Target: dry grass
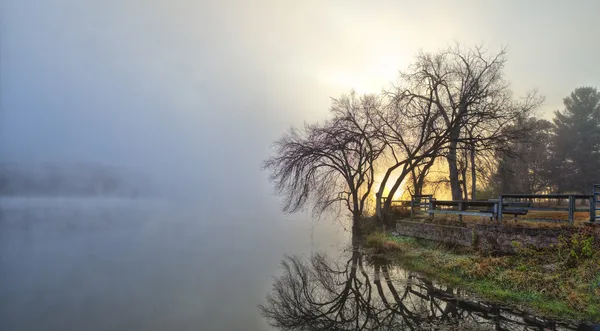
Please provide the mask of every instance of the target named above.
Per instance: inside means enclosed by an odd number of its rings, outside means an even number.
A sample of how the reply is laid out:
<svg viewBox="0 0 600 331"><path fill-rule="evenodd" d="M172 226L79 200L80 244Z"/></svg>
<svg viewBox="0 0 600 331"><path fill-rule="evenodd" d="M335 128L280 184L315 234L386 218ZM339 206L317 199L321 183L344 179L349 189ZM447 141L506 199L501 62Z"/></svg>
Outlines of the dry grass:
<svg viewBox="0 0 600 331"><path fill-rule="evenodd" d="M480 255L476 252L461 252L444 249L439 245L409 237L396 237L383 233L376 233L369 236L366 241L366 246L374 252L411 270L416 271L437 280L468 289L488 299L513 304L523 304L534 311L550 317L596 322L600 321L600 230L587 227L579 230L570 238L562 238L558 246L547 249L539 249L520 247L517 255L494 257Z"/></svg>
<svg viewBox="0 0 600 331"><path fill-rule="evenodd" d="M512 215L505 215L503 219L503 225L511 227L551 228L558 228L570 226L568 222L568 213L565 211L531 211L526 215L519 216L515 219ZM490 221L489 217L473 216L462 216L462 223L457 215L435 215L434 220L429 220L423 213L421 219L427 222L431 222L436 224L455 225L467 226L477 224L498 224L494 221ZM589 212L576 212L574 215L574 226L581 227L589 222Z"/></svg>

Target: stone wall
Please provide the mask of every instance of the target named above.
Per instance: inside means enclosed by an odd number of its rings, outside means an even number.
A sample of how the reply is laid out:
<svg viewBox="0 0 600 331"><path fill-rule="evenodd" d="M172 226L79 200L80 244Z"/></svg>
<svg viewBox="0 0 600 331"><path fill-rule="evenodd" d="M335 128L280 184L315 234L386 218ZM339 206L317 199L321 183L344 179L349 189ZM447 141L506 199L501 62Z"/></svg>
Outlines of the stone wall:
<svg viewBox="0 0 600 331"><path fill-rule="evenodd" d="M538 247L547 247L553 244L557 244L559 235L569 235L571 230L563 228L549 229L510 227L498 225L479 224L472 227L449 226L408 220L402 220L396 222L396 231L402 235L431 240L455 245L466 246L475 246L479 249L488 251L504 253L514 253L516 249L514 243L520 243L523 247L531 245Z"/></svg>

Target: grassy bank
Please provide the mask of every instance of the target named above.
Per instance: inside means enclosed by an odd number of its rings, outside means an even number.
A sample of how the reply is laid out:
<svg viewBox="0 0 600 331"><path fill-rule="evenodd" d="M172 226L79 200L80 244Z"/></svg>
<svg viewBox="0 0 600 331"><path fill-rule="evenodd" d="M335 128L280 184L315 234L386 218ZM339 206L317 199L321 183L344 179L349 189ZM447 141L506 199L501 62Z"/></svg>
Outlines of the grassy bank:
<svg viewBox="0 0 600 331"><path fill-rule="evenodd" d="M578 320L590 322L600 322L600 241L591 231L583 230L570 238L562 238L559 245L546 250L518 247L519 254L508 256L483 256L477 252L466 249L459 250L446 248L438 244L407 237L397 237L381 232L374 233L366 237L365 244L368 249L407 269L419 272L430 278L455 286L460 286L486 299L526 307L531 310L552 318Z"/></svg>

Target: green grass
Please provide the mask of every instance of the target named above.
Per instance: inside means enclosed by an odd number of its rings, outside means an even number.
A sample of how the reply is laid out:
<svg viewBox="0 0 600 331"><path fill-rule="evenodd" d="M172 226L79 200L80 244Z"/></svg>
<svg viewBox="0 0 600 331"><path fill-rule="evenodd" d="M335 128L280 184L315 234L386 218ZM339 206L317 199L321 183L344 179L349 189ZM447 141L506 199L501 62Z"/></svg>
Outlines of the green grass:
<svg viewBox="0 0 600 331"><path fill-rule="evenodd" d="M565 241L564 245L552 249L542 250L522 247L517 255L495 257L483 256L476 252L451 250L430 242L408 237L394 237L387 233L377 232L368 236L365 241L365 245L374 254L382 256L407 269L412 270L449 285L462 287L488 300L517 305L524 305L534 312L553 318L593 322L600 322L600 249L600 239L594 242L594 254L583 256L578 246L581 240ZM572 258L572 251L575 255L580 254L577 258Z"/></svg>

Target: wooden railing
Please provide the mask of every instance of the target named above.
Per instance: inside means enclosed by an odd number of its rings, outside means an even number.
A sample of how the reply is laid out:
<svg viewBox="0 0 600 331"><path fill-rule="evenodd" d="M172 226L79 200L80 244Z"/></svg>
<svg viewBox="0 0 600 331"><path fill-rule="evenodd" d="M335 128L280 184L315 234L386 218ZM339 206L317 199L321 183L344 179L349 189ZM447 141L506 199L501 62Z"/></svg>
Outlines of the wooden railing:
<svg viewBox="0 0 600 331"><path fill-rule="evenodd" d="M574 212L589 212L589 222L595 222L596 218L596 212L594 199L594 195L570 194L504 194L499 196L498 211L498 221L502 222L502 213L504 206L507 201L540 199L549 200L554 199L558 201L566 200L567 204L567 207L551 206L545 206L547 207L537 206L529 207L526 209L533 211L568 211L568 220L571 225L574 221ZM584 208L578 208L576 203L578 200L588 202L588 207Z"/></svg>
<svg viewBox="0 0 600 331"><path fill-rule="evenodd" d="M427 212L431 219L436 214L443 214L458 215L459 221L462 221L462 216L477 216L488 217L491 219L496 219L497 215L498 205L498 201L480 201L458 200L437 200L433 198L429 200Z"/></svg>
<svg viewBox="0 0 600 331"><path fill-rule="evenodd" d="M410 208L412 217L416 216L422 210L431 217L435 214L451 214L458 215L460 221L463 215L488 217L502 223L504 214L509 214L514 215L516 220L517 215L524 215L531 211L566 211L568 214L568 222L573 225L575 212L589 212L589 222L593 223L600 218L596 215L598 200L597 194L592 195L574 194L503 194L497 199L484 201L480 200L473 201L467 200L437 200L430 195L413 196L411 200L396 200L392 202L400 203ZM548 201L555 200L559 202L563 200L567 202L566 206L543 206L538 203L545 200ZM580 203L578 208L577 201L582 201L585 203Z"/></svg>

